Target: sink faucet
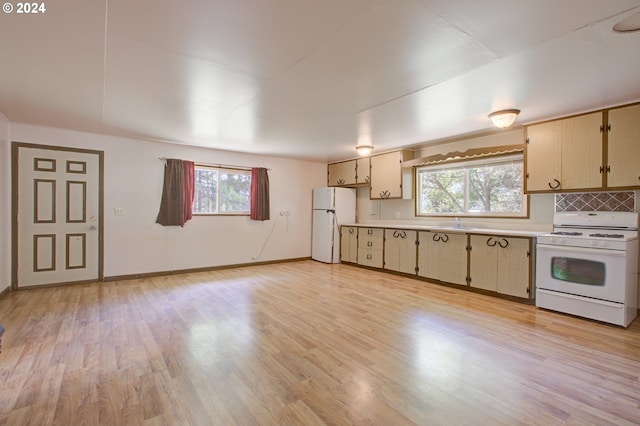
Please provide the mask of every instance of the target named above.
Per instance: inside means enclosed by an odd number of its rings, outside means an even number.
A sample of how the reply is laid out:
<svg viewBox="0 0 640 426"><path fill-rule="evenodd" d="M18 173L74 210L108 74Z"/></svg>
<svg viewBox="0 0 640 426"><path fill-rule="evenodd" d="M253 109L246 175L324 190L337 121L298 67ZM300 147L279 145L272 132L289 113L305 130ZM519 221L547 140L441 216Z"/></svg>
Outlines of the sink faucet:
<svg viewBox="0 0 640 426"><path fill-rule="evenodd" d="M460 218L456 217L455 220L455 228L461 228L461 222Z"/></svg>

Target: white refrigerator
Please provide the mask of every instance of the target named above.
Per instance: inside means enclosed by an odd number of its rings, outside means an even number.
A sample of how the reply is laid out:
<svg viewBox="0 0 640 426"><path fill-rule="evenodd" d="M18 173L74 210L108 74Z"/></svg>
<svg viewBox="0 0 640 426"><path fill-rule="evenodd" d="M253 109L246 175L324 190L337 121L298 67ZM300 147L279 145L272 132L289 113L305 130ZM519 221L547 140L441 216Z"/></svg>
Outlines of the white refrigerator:
<svg viewBox="0 0 640 426"><path fill-rule="evenodd" d="M344 224L354 224L356 219L356 190L351 188L325 187L313 188L312 249L312 259L327 263L340 263L340 226Z"/></svg>

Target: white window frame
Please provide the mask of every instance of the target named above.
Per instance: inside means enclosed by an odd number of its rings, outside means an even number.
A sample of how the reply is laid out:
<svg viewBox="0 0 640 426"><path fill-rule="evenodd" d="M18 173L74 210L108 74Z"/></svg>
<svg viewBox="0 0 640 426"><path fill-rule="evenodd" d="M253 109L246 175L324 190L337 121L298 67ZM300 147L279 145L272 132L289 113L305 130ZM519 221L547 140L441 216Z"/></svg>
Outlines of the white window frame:
<svg viewBox="0 0 640 426"><path fill-rule="evenodd" d="M517 163L521 163L524 171L524 163L523 154L519 153L514 155L496 155L473 160L454 161L446 164L428 165L416 167L415 174L416 193L415 208L416 216L423 217L492 217L515 218L529 218L528 194L522 193L522 208L520 212L481 212L475 213L469 211L469 178L467 170L483 166L500 165ZM436 212L430 213L421 211L421 172L434 172L453 169L464 170L465 172L464 207L463 212L454 212L450 213L442 212ZM524 175L523 173L521 186L524 192Z"/></svg>
<svg viewBox="0 0 640 426"><path fill-rule="evenodd" d="M212 166L200 164L194 164L194 193L193 216L249 216L251 203L250 195L251 181L251 170L249 169L226 167ZM247 195L247 210L237 211L220 211L220 207L221 199L219 195L219 191L221 187L221 183L220 174L234 174L247 175L249 178L249 191ZM200 170L214 170L218 172L218 176L216 200L216 212L204 212L196 211L197 199L198 194L197 193L196 181L197 181L195 174Z"/></svg>

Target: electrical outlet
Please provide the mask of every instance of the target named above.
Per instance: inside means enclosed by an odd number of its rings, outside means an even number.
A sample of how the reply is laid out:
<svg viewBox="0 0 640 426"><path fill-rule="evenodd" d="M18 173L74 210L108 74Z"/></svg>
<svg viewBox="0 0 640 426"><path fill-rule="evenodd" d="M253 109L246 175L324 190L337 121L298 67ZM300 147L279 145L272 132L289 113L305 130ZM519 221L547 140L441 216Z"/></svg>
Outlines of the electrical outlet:
<svg viewBox="0 0 640 426"><path fill-rule="evenodd" d="M290 211L289 210L285 210L285 212L284 210L285 216L289 216L290 215Z"/></svg>

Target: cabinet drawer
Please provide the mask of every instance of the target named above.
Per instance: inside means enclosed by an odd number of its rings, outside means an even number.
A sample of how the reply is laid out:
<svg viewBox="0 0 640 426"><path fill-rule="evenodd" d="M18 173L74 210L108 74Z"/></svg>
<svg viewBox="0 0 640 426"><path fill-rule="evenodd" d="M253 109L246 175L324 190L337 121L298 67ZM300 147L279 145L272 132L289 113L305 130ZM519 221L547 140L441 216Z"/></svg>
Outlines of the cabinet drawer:
<svg viewBox="0 0 640 426"><path fill-rule="evenodd" d="M384 233L384 229L382 228L364 228L360 227L358 231L358 234L360 238L365 237L378 237L382 238Z"/></svg>
<svg viewBox="0 0 640 426"><path fill-rule="evenodd" d="M366 236L358 236L358 248L364 248L378 250L383 250L383 237L375 237L364 235Z"/></svg>
<svg viewBox="0 0 640 426"><path fill-rule="evenodd" d="M381 250L359 247L358 252L358 264L378 268L382 268L383 264L383 251Z"/></svg>

